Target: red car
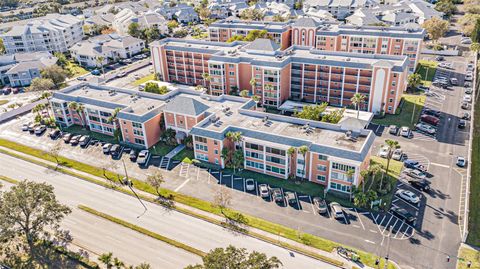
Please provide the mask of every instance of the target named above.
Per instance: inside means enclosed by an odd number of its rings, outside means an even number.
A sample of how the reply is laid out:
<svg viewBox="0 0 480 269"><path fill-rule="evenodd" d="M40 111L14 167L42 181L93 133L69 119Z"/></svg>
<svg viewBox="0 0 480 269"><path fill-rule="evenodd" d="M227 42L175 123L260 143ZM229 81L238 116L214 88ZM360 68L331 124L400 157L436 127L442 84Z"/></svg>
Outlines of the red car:
<svg viewBox="0 0 480 269"><path fill-rule="evenodd" d="M426 123L430 124L434 126L437 126L440 121L440 119L431 115L422 115L421 117L421 121L425 122Z"/></svg>

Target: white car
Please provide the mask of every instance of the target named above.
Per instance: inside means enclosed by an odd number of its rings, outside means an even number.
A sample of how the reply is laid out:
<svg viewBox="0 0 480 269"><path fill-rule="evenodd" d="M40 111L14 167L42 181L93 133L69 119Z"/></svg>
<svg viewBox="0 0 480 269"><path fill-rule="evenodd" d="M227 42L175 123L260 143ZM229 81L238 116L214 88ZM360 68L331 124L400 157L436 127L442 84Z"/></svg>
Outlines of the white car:
<svg viewBox="0 0 480 269"><path fill-rule="evenodd" d="M468 94L466 94L465 96L464 94L463 101L464 102L466 102L471 103L472 99L472 96Z"/></svg>
<svg viewBox="0 0 480 269"><path fill-rule="evenodd" d="M472 44L472 40L468 37L465 37L461 39L461 44Z"/></svg>
<svg viewBox="0 0 480 269"><path fill-rule="evenodd" d="M414 193L410 191L406 190L403 190L401 189L396 192L396 195L405 200L409 202L414 204L418 204L420 201L420 197L418 196Z"/></svg>
<svg viewBox="0 0 480 269"><path fill-rule="evenodd" d="M471 63L469 63L468 65L467 63L466 71L473 71L474 67L475 66Z"/></svg>
<svg viewBox="0 0 480 269"><path fill-rule="evenodd" d="M467 94L472 94L473 92L472 88L465 88L464 93Z"/></svg>
<svg viewBox="0 0 480 269"><path fill-rule="evenodd" d="M451 78L450 81L451 84L454 85L458 85L458 81L457 78Z"/></svg>
<svg viewBox="0 0 480 269"><path fill-rule="evenodd" d="M28 131L29 129L29 125L33 124L30 122L28 123L26 123L22 124L21 130L24 131Z"/></svg>
<svg viewBox="0 0 480 269"><path fill-rule="evenodd" d="M255 182L254 180L250 178L251 179L246 179L245 183L246 189L247 191L251 191L255 190Z"/></svg>
<svg viewBox="0 0 480 269"><path fill-rule="evenodd" d="M46 129L46 126L45 125L41 125L37 127L36 127L34 131L35 134L38 135L42 134Z"/></svg>
<svg viewBox="0 0 480 269"><path fill-rule="evenodd" d="M465 81L473 81L473 76L468 74L465 76Z"/></svg>
<svg viewBox="0 0 480 269"><path fill-rule="evenodd" d="M392 159L399 161L403 158L403 150L401 149L395 149L395 150L392 155Z"/></svg>
<svg viewBox="0 0 480 269"><path fill-rule="evenodd" d="M403 126L402 128L401 126L400 135L404 137L408 137L410 136L410 132L411 132L409 127Z"/></svg>
<svg viewBox="0 0 480 269"><path fill-rule="evenodd" d="M141 150L137 158L137 163L140 165L146 165L150 155L150 152L147 150Z"/></svg>
<svg viewBox="0 0 480 269"><path fill-rule="evenodd" d="M404 170L404 173L411 177L422 180L426 179L426 174L421 171L420 170L407 168L407 169Z"/></svg>
<svg viewBox="0 0 480 269"><path fill-rule="evenodd" d="M456 165L460 167L465 167L467 162L465 158L460 156L458 156L456 161Z"/></svg>
<svg viewBox="0 0 480 269"><path fill-rule="evenodd" d="M263 198L269 197L270 196L270 192L269 188L267 184L260 184L259 186L258 184L259 195Z"/></svg>
<svg viewBox="0 0 480 269"><path fill-rule="evenodd" d="M419 123L415 126L417 130L424 132L431 135L435 135L436 131L437 130L433 127L427 124L421 123Z"/></svg>
<svg viewBox="0 0 480 269"><path fill-rule="evenodd" d="M383 146L380 150L379 152L379 156L383 158L387 158L389 153L389 150L387 146Z"/></svg>

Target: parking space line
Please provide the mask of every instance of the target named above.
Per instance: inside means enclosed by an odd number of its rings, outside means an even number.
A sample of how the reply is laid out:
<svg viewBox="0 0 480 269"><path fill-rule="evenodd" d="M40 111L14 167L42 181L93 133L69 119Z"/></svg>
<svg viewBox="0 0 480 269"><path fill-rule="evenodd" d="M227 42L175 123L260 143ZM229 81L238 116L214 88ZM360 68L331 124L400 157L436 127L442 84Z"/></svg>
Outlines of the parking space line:
<svg viewBox="0 0 480 269"><path fill-rule="evenodd" d="M357 210L356 209L355 207L354 210L356 213L361 225L364 230L365 230L365 226L364 226L359 214Z"/></svg>
<svg viewBox="0 0 480 269"><path fill-rule="evenodd" d="M347 219L345 215L344 213L343 216L345 223L345 224L349 223L347 221Z"/></svg>
<svg viewBox="0 0 480 269"><path fill-rule="evenodd" d="M332 215L330 213L329 207L327 204L327 214L330 219L332 219Z"/></svg>
<svg viewBox="0 0 480 269"><path fill-rule="evenodd" d="M310 202L313 212L314 215L316 215L316 213L315 210L316 212L315 208L313 204L313 202L310 196L308 196Z"/></svg>
<svg viewBox="0 0 480 269"><path fill-rule="evenodd" d="M285 200L286 198L284 194L283 188L280 188L282 194L284 206L286 206Z"/></svg>
<svg viewBox="0 0 480 269"><path fill-rule="evenodd" d="M259 182L255 181L256 187L256 195L259 196L258 189L258 183Z"/></svg>
<svg viewBox="0 0 480 269"><path fill-rule="evenodd" d="M242 178L243 182L243 185L242 183L244 190L245 193L246 191L246 182L245 178Z"/></svg>
<svg viewBox="0 0 480 269"><path fill-rule="evenodd" d="M177 187L174 191L177 192L187 184L190 180L190 178L187 178L182 184Z"/></svg>
<svg viewBox="0 0 480 269"><path fill-rule="evenodd" d="M384 233L384 232L389 225L390 222L393 217L393 216L392 214L388 222L387 221L387 225L385 225L383 230L382 233L383 235Z"/></svg>
<svg viewBox="0 0 480 269"><path fill-rule="evenodd" d="M396 219L395 223L391 226L393 228L390 230L393 230L399 219L400 218L394 218Z"/></svg>
<svg viewBox="0 0 480 269"><path fill-rule="evenodd" d="M300 211L301 209L303 211L303 207L300 205L297 193L295 192L294 192L296 200L297 205ZM305 211L303 212L308 212L309 211Z"/></svg>
<svg viewBox="0 0 480 269"><path fill-rule="evenodd" d="M231 187L233 190L234 183L233 185L234 178L233 174L232 176L231 174Z"/></svg>
<svg viewBox="0 0 480 269"><path fill-rule="evenodd" d="M395 235L394 238L397 238L398 233L402 230L401 229L405 223L403 219L401 225L402 226L400 226Z"/></svg>

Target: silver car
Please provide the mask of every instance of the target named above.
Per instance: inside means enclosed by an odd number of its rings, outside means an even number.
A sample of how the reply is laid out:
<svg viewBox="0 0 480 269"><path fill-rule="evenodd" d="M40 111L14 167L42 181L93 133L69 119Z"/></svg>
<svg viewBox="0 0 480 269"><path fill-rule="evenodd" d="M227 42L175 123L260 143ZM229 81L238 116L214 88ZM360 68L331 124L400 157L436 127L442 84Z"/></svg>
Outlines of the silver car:
<svg viewBox="0 0 480 269"><path fill-rule="evenodd" d="M245 183L246 189L247 191L251 191L255 190L255 181L252 179L246 179Z"/></svg>
<svg viewBox="0 0 480 269"><path fill-rule="evenodd" d="M413 204L418 204L420 201L420 197L414 193L410 191L401 189L396 192L396 195L405 200Z"/></svg>
<svg viewBox="0 0 480 269"><path fill-rule="evenodd" d="M419 123L415 126L417 130L424 132L428 134L433 135L436 133L436 129L431 126L427 124L421 123Z"/></svg>

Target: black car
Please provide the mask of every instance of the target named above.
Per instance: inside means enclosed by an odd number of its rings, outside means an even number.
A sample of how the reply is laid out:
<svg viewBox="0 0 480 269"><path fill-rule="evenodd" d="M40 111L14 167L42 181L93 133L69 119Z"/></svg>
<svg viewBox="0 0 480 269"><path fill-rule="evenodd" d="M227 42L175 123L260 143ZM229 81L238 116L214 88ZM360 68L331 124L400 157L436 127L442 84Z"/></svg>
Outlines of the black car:
<svg viewBox="0 0 480 269"><path fill-rule="evenodd" d="M398 207L399 206L393 206L390 210L391 213L396 216L406 221L407 223L414 224L417 218L406 210L406 209Z"/></svg>
<svg viewBox="0 0 480 269"><path fill-rule="evenodd" d="M130 158L131 161L134 162L136 161L138 155L136 151L132 149L129 154Z"/></svg>
<svg viewBox="0 0 480 269"><path fill-rule="evenodd" d="M120 155L121 151L121 146L117 144L113 145L110 149L110 153L113 158L117 158Z"/></svg>
<svg viewBox="0 0 480 269"><path fill-rule="evenodd" d="M426 192L430 190L430 183L426 180L410 180L408 181L411 186L419 190Z"/></svg>
<svg viewBox="0 0 480 269"><path fill-rule="evenodd" d="M463 129L466 127L466 121L462 119L460 121L459 119L458 128Z"/></svg>
<svg viewBox="0 0 480 269"><path fill-rule="evenodd" d="M61 132L59 131L61 130L56 129L54 130L49 133L49 137L52 139L54 139L58 138Z"/></svg>
<svg viewBox="0 0 480 269"><path fill-rule="evenodd" d="M437 117L440 117L441 116L441 112L439 111L428 108L426 108L423 110L423 114L429 115Z"/></svg>
<svg viewBox="0 0 480 269"><path fill-rule="evenodd" d="M438 56L434 59L437 61L443 61L444 59L444 57L442 56Z"/></svg>

